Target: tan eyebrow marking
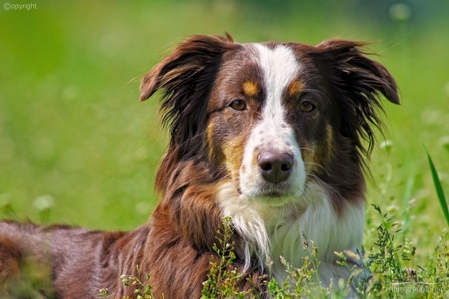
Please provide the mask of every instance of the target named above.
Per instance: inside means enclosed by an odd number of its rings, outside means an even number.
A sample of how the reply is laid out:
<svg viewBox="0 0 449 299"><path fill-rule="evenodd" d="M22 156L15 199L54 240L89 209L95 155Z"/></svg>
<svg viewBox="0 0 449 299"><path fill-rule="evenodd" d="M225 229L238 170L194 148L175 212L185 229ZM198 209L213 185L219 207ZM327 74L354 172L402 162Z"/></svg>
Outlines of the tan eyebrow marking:
<svg viewBox="0 0 449 299"><path fill-rule="evenodd" d="M305 86L304 86L303 82L297 80L295 81L294 81L289 85L288 90L290 96L301 94L304 89Z"/></svg>
<svg viewBox="0 0 449 299"><path fill-rule="evenodd" d="M253 80L248 80L243 83L243 91L245 95L250 96L254 96L258 93L259 89L259 86L257 82Z"/></svg>

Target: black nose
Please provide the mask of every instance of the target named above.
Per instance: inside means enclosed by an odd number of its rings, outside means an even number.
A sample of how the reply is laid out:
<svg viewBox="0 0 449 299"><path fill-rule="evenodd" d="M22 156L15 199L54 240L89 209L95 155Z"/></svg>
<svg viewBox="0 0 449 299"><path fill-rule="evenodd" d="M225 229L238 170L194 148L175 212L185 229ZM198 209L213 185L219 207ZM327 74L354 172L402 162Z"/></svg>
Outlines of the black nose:
<svg viewBox="0 0 449 299"><path fill-rule="evenodd" d="M289 176L294 162L292 154L284 153L272 152L266 151L268 152L262 152L258 157L258 164L261 170L263 177L268 181L274 183L278 183L286 180Z"/></svg>

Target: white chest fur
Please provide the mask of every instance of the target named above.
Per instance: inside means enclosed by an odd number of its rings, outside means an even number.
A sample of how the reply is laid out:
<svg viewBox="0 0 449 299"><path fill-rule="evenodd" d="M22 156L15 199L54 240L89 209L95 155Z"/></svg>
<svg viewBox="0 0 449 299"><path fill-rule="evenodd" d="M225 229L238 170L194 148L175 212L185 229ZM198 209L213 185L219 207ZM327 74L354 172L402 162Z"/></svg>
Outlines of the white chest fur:
<svg viewBox="0 0 449 299"><path fill-rule="evenodd" d="M324 284L328 284L331 278L348 278L350 272L335 264L336 257L335 252L341 252L347 250L354 250L361 247L364 224L364 209L363 204L354 205L347 203L339 216L333 207L329 194L319 184L309 184L307 190L297 202L281 206L270 206L237 196L231 185L224 184L221 189L218 199L223 211L224 215L232 217L235 228L247 241L246 263L249 267L251 251L256 251L261 263L265 263L268 256L273 262L273 275L281 283L287 276L285 267L280 260L280 256L284 257L288 263L297 268L302 266L304 257L309 253L304 248L304 241L313 241L318 248L319 274L321 280Z"/></svg>

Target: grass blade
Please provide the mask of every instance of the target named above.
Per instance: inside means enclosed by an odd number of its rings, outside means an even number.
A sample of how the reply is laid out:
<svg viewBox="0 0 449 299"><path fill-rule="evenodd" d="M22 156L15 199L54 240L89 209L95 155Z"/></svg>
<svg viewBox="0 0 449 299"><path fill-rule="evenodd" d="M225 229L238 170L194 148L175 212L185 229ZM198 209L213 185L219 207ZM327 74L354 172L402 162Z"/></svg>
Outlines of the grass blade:
<svg viewBox="0 0 449 299"><path fill-rule="evenodd" d="M442 210L448 224L449 226L449 211L446 199L445 198L444 192L435 167L429 153L426 151L433 179L435 187Z"/></svg>

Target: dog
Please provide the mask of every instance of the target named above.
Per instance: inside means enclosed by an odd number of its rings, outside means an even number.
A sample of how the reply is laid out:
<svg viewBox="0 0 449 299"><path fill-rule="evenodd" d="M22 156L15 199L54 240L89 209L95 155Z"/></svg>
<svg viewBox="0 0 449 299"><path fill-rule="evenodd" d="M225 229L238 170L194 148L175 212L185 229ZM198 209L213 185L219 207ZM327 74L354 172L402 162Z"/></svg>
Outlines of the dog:
<svg viewBox="0 0 449 299"><path fill-rule="evenodd" d="M301 267L307 254L303 244L313 241L317 247L318 275L324 287L341 278L349 279L350 269L337 263L335 252L356 251L361 248L364 224L365 183L364 174L367 170L367 162L375 140L373 127L383 128L379 115L382 96L392 103L400 104L395 80L383 65L367 57L365 43L336 39L326 40L316 46L297 43L236 43L228 33L222 36L190 36L142 78L140 100L145 101L158 90L162 91L161 108L162 120L170 135L168 149L157 173L155 186L162 199L147 223L131 232L102 232L60 225L41 226L5 221L0 224L0 278L5 293L14 296L14 288L6 287L30 278L26 270L31 263L37 278L48 275L50 281L28 292L45 297L64 298L97 298L100 289L107 289L110 298L134 297L133 288L124 286L120 280L122 274L133 275L152 286L153 295L158 298L199 298L215 254L213 247L217 242L217 232L223 229L223 218L231 219L235 257L232 267L245 275L238 285L242 290L257 289L262 297L267 296L265 277L270 276L281 282L287 277L280 255L293 267Z"/></svg>

